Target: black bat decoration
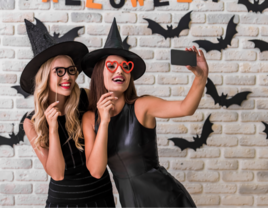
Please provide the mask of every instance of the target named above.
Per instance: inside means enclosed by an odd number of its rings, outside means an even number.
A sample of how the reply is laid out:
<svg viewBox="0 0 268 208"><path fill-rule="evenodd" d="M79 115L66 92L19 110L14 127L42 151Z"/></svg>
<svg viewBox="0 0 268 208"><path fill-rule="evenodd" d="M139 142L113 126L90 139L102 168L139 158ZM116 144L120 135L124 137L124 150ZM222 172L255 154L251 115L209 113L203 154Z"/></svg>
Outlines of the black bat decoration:
<svg viewBox="0 0 268 208"><path fill-rule="evenodd" d="M262 122L265 126L265 128L263 132L266 133L266 139L268 139L268 124L262 121Z"/></svg>
<svg viewBox="0 0 268 208"><path fill-rule="evenodd" d="M206 86L207 90L206 94L212 95L211 96L214 100L215 104L219 103L220 106L226 106L227 108L231 105L236 104L241 106L241 103L245 100L247 99L247 95L252 92L248 91L246 91L238 93L231 98L229 99L227 99L228 94L224 95L223 92L221 96L219 96L216 88L213 82L208 78L207 77L207 82Z"/></svg>
<svg viewBox="0 0 268 208"><path fill-rule="evenodd" d="M251 40L247 40L253 42L255 44L255 48L259 48L261 52L266 51L268 51L268 43L264 41L255 39Z"/></svg>
<svg viewBox="0 0 268 208"><path fill-rule="evenodd" d="M193 137L194 141L188 141L182 138L173 138L167 139L174 142L175 146L178 146L182 151L187 148L190 148L195 150L196 152L196 149L201 147L204 144L206 144L208 136L213 132L212 127L213 123L211 123L209 119L211 115L211 113L207 118L203 126L201 135L200 139L198 135L195 137Z"/></svg>
<svg viewBox="0 0 268 208"><path fill-rule="evenodd" d="M59 43L67 41L73 40L77 37L79 36L78 31L82 28L84 27L76 27L72 29L65 34L61 37L59 37L59 33L55 33L54 31L54 36L53 36L55 43Z"/></svg>
<svg viewBox="0 0 268 208"><path fill-rule="evenodd" d="M253 0L254 2L253 4L247 0L239 0L238 3L238 4L242 4L245 5L249 13L251 11L256 13L258 12L262 13L264 9L265 10L267 7L268 9L268 1L266 0L264 0L262 4L259 4L259 0Z"/></svg>
<svg viewBox="0 0 268 208"><path fill-rule="evenodd" d="M130 50L128 49L132 46L127 43L128 37L128 36L124 39L123 44L123 48L126 50Z"/></svg>
<svg viewBox="0 0 268 208"><path fill-rule="evenodd" d="M173 27L172 25L170 26L167 25L167 30L165 29L160 25L156 22L152 20L146 18L142 18L145 20L149 23L148 28L150 28L152 30L152 34L156 33L162 35L165 39L170 38L178 37L182 30L187 29L189 29L189 24L191 20L191 19L190 15L192 11L189 12L181 18L180 22L179 22L177 27L173 29Z"/></svg>
<svg viewBox="0 0 268 208"><path fill-rule="evenodd" d="M14 144L18 144L21 140L22 142L25 134L23 127L23 123L27 115L27 113L25 113L20 122L19 127L19 132L15 135L13 131L12 134L9 134L10 138L5 138L7 137L0 136L0 145L8 145L12 147L13 147ZM13 123L12 125L14 125Z"/></svg>
<svg viewBox="0 0 268 208"><path fill-rule="evenodd" d="M25 99L26 98L28 97L32 94L29 94L22 89L20 85L18 85L10 87L13 88L17 90L17 93L23 95Z"/></svg>
<svg viewBox="0 0 268 208"><path fill-rule="evenodd" d="M229 21L227 27L227 29L225 39L222 38L222 36L219 38L216 39L220 42L216 43L213 43L209 41L205 40L200 40L192 41L198 44L199 46L200 47L206 50L206 52L208 52L212 50L217 50L221 52L221 50L227 48L228 45L231 45L231 41L233 37L237 32L236 28L237 24L234 23L233 20L235 16L233 16Z"/></svg>

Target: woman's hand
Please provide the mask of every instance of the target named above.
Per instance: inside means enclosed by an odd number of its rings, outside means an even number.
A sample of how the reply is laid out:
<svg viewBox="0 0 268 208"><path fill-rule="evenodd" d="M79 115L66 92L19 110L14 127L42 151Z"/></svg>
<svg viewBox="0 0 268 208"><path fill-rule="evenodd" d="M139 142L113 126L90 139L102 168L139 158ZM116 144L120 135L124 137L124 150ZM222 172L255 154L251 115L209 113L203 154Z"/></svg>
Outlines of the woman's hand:
<svg viewBox="0 0 268 208"><path fill-rule="evenodd" d="M207 79L208 75L208 66L202 50L199 50L199 54L195 46L192 46L194 47L187 49L189 48L184 49L187 51L194 51L196 54L197 66L190 66L188 65L186 66L188 70L192 71L195 75L197 77L198 77L202 78Z"/></svg>
<svg viewBox="0 0 268 208"><path fill-rule="evenodd" d="M102 95L97 104L97 108L100 114L100 118L102 122L110 122L111 115L111 111L114 110L114 100L119 99L116 97L112 96L113 91Z"/></svg>
<svg viewBox="0 0 268 208"><path fill-rule="evenodd" d="M60 114L61 116L61 113L57 107L55 107L58 103L58 101L55 102L50 105L49 106L44 113L50 129L54 130L58 129L58 124L57 119Z"/></svg>

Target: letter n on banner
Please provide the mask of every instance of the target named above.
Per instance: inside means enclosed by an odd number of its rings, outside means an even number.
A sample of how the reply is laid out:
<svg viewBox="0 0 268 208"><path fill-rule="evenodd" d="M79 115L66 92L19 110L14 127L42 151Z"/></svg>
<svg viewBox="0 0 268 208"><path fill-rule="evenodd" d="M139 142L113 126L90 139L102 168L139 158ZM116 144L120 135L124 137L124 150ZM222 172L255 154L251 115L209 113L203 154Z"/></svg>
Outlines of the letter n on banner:
<svg viewBox="0 0 268 208"><path fill-rule="evenodd" d="M86 6L87 8L102 9L102 4L94 3L93 0L87 0L86 2Z"/></svg>
<svg viewBox="0 0 268 208"><path fill-rule="evenodd" d="M137 0L131 0L132 6L135 7L137 6ZM138 0L138 1L140 5L140 6L144 6L144 0Z"/></svg>

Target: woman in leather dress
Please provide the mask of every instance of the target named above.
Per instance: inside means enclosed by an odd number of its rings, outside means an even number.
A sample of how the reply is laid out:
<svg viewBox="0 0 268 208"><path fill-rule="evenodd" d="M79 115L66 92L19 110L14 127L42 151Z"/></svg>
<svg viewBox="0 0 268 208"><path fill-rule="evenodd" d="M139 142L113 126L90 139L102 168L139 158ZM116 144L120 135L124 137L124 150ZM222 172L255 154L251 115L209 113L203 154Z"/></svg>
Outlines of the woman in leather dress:
<svg viewBox="0 0 268 208"><path fill-rule="evenodd" d="M156 125L156 117L161 118L173 118L193 115L199 104L206 82L208 74L208 67L203 52L193 47L185 51L192 51L196 53L197 63L197 67L186 66L195 76L191 89L184 100L180 101L168 101L152 96L147 96L137 97L133 80L141 76L145 70L145 66L142 65L138 55L124 49L122 43L116 24L111 29L104 48L87 54L84 59L84 72L91 77L91 102L90 107L91 111L86 112L83 116L82 121L82 127L85 139L86 150L86 155L89 161L89 169L93 176L98 178L102 176L107 164L112 171L115 183L119 192L119 196L122 207L196 207L191 197L182 184L178 181L163 167L159 165L157 148ZM87 61L89 58L97 60L94 66ZM131 72L132 65L125 63L130 61L134 62L134 68Z"/></svg>

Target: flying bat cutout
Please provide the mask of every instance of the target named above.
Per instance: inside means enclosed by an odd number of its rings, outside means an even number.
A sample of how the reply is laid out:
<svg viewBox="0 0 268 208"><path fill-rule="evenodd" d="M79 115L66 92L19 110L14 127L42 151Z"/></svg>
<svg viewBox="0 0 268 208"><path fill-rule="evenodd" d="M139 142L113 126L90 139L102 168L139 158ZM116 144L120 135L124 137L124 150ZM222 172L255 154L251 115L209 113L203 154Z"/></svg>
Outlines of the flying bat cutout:
<svg viewBox="0 0 268 208"><path fill-rule="evenodd" d="M123 44L123 48L126 50L130 50L128 49L132 46L127 43L128 37L128 36L124 39Z"/></svg>
<svg viewBox="0 0 268 208"><path fill-rule="evenodd" d="M28 97L32 94L29 94L22 89L20 85L18 85L10 87L13 88L17 90L17 93L23 95L25 99L26 98Z"/></svg>
<svg viewBox="0 0 268 208"><path fill-rule="evenodd" d="M0 145L8 145L12 147L13 147L14 144L17 144L21 142L19 141L25 141L23 140L25 133L23 127L23 123L27 115L27 113L25 113L20 122L19 126L19 130L17 134L15 135L13 131L12 134L9 134L10 138L5 138L7 137L0 136ZM13 123L12 125L14 125Z"/></svg>
<svg viewBox="0 0 268 208"><path fill-rule="evenodd" d="M148 28L152 30L152 34L158 34L162 35L165 39L170 38L178 37L182 30L187 29L189 29L189 24L191 20L191 18L190 16L192 11L189 12L183 16L179 22L177 27L173 29L173 27L172 25L168 26L167 24L167 30L165 29L160 25L156 22L150 19L144 18L143 19L147 21L149 24L148 23Z"/></svg>
<svg viewBox="0 0 268 208"><path fill-rule="evenodd" d="M266 51L268 51L268 43L264 41L256 39L252 39L254 40L247 40L253 42L255 45L254 49L255 48L259 48L261 52Z"/></svg>
<svg viewBox="0 0 268 208"><path fill-rule="evenodd" d="M215 104L217 104L217 103L221 106L226 106L227 108L231 105L236 104L241 106L241 103L245 100L247 99L247 95L252 92L248 91L246 91L238 93L231 98L229 99L227 99L228 94L224 95L223 92L221 96L219 96L216 88L213 82L208 78L207 77L207 82L206 86L207 90L206 94L209 94L214 100Z"/></svg>
<svg viewBox="0 0 268 208"><path fill-rule="evenodd" d="M201 135L199 138L198 134L196 137L193 137L194 141L187 141L186 139L180 138L173 138L167 139L173 141L175 146L179 147L182 151L187 148L190 148L195 150L196 152L196 149L201 147L204 144L206 144L208 136L213 132L212 127L213 123L211 123L209 119L210 119L211 113L207 118L203 126Z"/></svg>
<svg viewBox="0 0 268 208"><path fill-rule="evenodd" d="M221 52L221 50L227 48L228 45L232 46L231 45L231 41L233 37L237 32L236 28L237 24L234 23L233 20L235 16L233 16L229 21L227 27L225 38L223 40L223 37L217 38L218 42L219 43L213 43L210 41L204 40L200 40L192 41L198 44L199 46L200 47L206 50L206 52L208 52L212 50L217 50Z"/></svg>
<svg viewBox="0 0 268 208"><path fill-rule="evenodd" d="M266 0L265 0L260 4L259 5L259 0L252 0L254 1L253 5L249 0L239 0L238 3L238 4L242 4L245 5L249 13L251 11L256 13L258 12L262 13L264 9L265 10L267 7L268 9L268 1Z"/></svg>
<svg viewBox="0 0 268 208"><path fill-rule="evenodd" d="M82 28L84 27L82 26L78 27L76 27L72 29L62 36L60 38L59 35L61 34L57 33L54 32L53 36L55 43L58 43L65 42L73 40L77 37L79 36L78 31Z"/></svg>
<svg viewBox="0 0 268 208"><path fill-rule="evenodd" d="M266 134L266 139L268 139L268 124L262 121L263 125L264 123L265 128L263 132Z"/></svg>

